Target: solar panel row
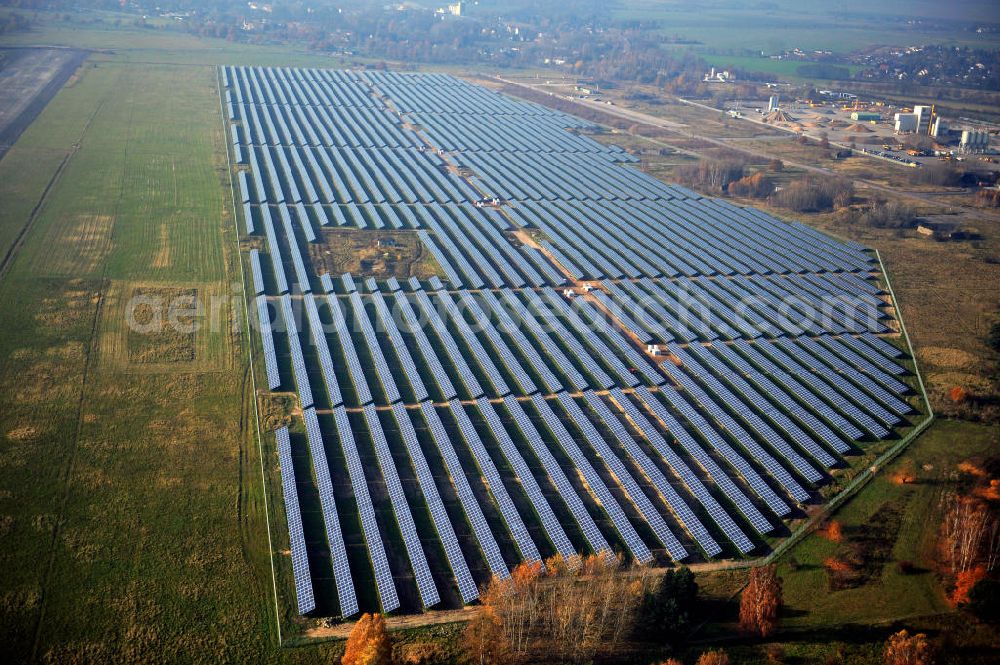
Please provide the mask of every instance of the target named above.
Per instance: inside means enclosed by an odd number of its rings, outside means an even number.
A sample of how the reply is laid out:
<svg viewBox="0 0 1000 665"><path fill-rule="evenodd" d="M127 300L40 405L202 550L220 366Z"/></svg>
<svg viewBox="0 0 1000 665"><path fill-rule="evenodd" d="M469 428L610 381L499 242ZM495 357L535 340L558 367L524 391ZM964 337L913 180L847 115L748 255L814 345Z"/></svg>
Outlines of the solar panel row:
<svg viewBox="0 0 1000 665"><path fill-rule="evenodd" d="M286 519L288 525L291 560L297 600L298 613L302 616L313 611L316 607L298 499L295 475L291 454L290 441L287 426L274 430L279 460Z"/></svg>

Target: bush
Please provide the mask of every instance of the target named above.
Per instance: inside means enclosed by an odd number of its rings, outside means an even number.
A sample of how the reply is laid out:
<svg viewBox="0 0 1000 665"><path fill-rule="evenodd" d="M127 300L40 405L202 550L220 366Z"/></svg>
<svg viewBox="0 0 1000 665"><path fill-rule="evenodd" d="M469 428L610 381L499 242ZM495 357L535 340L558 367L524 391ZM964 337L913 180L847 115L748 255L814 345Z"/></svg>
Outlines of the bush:
<svg viewBox="0 0 1000 665"><path fill-rule="evenodd" d="M774 188L769 179L764 176L763 172L759 172L744 177L739 180L729 183L727 189L730 195L745 198L765 198L772 193Z"/></svg>
<svg viewBox="0 0 1000 665"><path fill-rule="evenodd" d="M737 159L720 159L718 160L703 160L696 164L681 166L675 170L675 178L682 184L708 191L723 192L730 183L739 179L743 176L745 162Z"/></svg>
<svg viewBox="0 0 1000 665"><path fill-rule="evenodd" d="M392 659L392 648L391 641L387 632L384 617L378 613L372 614L365 613L357 622L349 635L341 661L341 665L391 665Z"/></svg>
<svg viewBox="0 0 1000 665"><path fill-rule="evenodd" d="M774 205L798 212L816 212L829 210L835 207L835 203L842 205L853 198L853 182L838 178L820 178L812 176L807 176L793 182L770 197L770 201Z"/></svg>
<svg viewBox="0 0 1000 665"><path fill-rule="evenodd" d="M933 654L931 646L925 634L919 633L911 636L906 630L902 630L890 637L886 645L884 659L885 665L933 665Z"/></svg>
<svg viewBox="0 0 1000 665"><path fill-rule="evenodd" d="M982 207L993 208L1000 207L1000 190L993 189L989 190L984 189L977 192L976 197L976 205Z"/></svg>
<svg viewBox="0 0 1000 665"><path fill-rule="evenodd" d="M944 164L928 163L915 171L913 178L914 182L921 184L944 186L958 186L961 182L963 176L962 172L955 168Z"/></svg>
<svg viewBox="0 0 1000 665"><path fill-rule="evenodd" d="M768 663L772 665L780 665L784 662L785 654L784 648L778 644L770 644L765 649L765 653Z"/></svg>
<svg viewBox="0 0 1000 665"><path fill-rule="evenodd" d="M1000 322L994 322L991 326L986 338L986 344L994 351L1000 353Z"/></svg>
<svg viewBox="0 0 1000 665"><path fill-rule="evenodd" d="M992 579L984 579L976 583L969 592L966 607L972 614L982 621L989 623L1000 623L1000 581Z"/></svg>
<svg viewBox="0 0 1000 665"><path fill-rule="evenodd" d="M752 567L748 584L742 593L739 612L740 628L744 633L765 638L776 630L780 611L782 606L782 580L777 575L776 565Z"/></svg>
<svg viewBox="0 0 1000 665"><path fill-rule="evenodd" d="M860 209L851 211L852 222L871 228L911 228L916 225L917 217L913 209L896 201L886 201L879 199L874 199Z"/></svg>
<svg viewBox="0 0 1000 665"><path fill-rule="evenodd" d="M697 661L697 665L729 665L730 661L728 656L724 651L718 650L716 651L709 651L702 654Z"/></svg>

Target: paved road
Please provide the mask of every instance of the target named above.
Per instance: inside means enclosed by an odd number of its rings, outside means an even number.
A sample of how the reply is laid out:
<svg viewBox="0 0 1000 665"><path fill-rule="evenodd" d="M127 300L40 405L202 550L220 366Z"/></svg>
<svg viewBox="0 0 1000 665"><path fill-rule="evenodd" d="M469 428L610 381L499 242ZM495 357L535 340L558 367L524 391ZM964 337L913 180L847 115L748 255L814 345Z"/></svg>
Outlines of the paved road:
<svg viewBox="0 0 1000 665"><path fill-rule="evenodd" d="M631 121L661 128L687 138L699 140L758 158L765 159L779 158L787 165L812 173L828 177L844 178L843 174L838 173L830 169L787 159L783 156L739 145L739 143L699 134L691 130L688 126L665 120L656 116L623 107L610 105L592 100L561 97L576 104ZM968 203L943 203L932 195L905 191L875 183L866 179L856 178L852 182L860 189L869 189L922 204L940 207L960 207L981 216L985 211ZM494 80L510 85L546 94L551 93L542 86L528 84L494 76ZM701 107L716 113L721 111L705 105L681 99L681 102ZM689 150L682 150L687 153L696 154Z"/></svg>

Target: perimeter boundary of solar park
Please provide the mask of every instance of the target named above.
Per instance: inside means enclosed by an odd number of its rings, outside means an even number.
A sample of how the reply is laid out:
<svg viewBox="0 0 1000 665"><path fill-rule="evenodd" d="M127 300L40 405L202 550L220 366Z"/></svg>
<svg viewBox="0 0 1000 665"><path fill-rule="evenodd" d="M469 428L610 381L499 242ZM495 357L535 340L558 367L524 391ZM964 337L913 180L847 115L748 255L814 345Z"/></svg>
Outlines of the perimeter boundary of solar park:
<svg viewBox="0 0 1000 665"><path fill-rule="evenodd" d="M892 299L901 334L906 343L927 415L921 422L849 482L846 486L799 526L764 557L713 564L713 569L742 569L768 565L776 562L803 539L811 533L831 515L875 478L878 473L909 447L911 443L927 430L935 419L935 416L897 299L880 253L876 248L875 251L883 277Z"/></svg>
<svg viewBox="0 0 1000 665"><path fill-rule="evenodd" d="M251 261L249 266L246 265L246 262L243 256L243 252L246 248L242 243L243 234L241 230L240 221L245 214L248 218L243 220L245 225L249 227L248 233L253 233L253 222L248 213L247 198L247 194L245 190L248 185L254 185L249 180L248 176L244 175L247 172L243 169L238 167L237 164L243 164L245 160L241 157L240 146L240 141L237 136L236 132L232 129L233 125L230 125L230 121L232 121L234 117L231 104L228 113L226 108L227 102L225 101L227 97L227 93L226 89L230 87L227 77L226 70L224 67L220 67L217 71L216 83L218 87L219 95L220 109L223 131L223 140L226 140L229 133L233 131L233 137L232 142L227 141L226 146L226 162L229 173L230 192L233 216L233 220L234 228L236 232L235 237L237 260L235 267L239 268L240 274L240 281L242 289L243 304L234 313L235 316L246 316L242 326L239 326L246 335L246 356L243 356L249 364L247 370L250 374L249 379L249 386L245 386L244 385L244 390L249 387L251 391L251 398L253 401L253 410L254 426L255 432L251 433L249 432L245 433L256 437L258 456L259 454L259 460L261 476L261 482L260 487L263 494L263 502L265 525L267 532L267 537L268 557L271 569L272 589L274 603L275 619L275 626L277 637L277 646L280 647L303 646L320 642L327 641L331 639L338 639L342 636L342 632L339 630L331 632L325 631L318 631L318 633L313 633L313 635L296 635L287 637L283 636L282 624L283 618L287 621L287 617L285 614L288 608L285 605L284 598L285 596L283 591L279 599L278 580L279 569L283 571L281 574L284 582L286 573L284 565L279 561L275 561L275 548L278 543L281 542L283 531L281 525L274 525L278 530L277 540L275 540L275 534L272 534L272 527L271 520L272 514L269 495L270 491L268 485L268 477L271 467L270 461L266 467L265 464L265 455L269 461L274 453L274 448L271 447L270 438L265 442L265 436L266 432L262 431L260 408L258 404L258 385L256 379L256 372L258 369L256 366L256 356L254 347L257 342L257 340L252 330L251 320L251 316L253 316L252 308L252 304L250 301L251 293L255 294L255 298L257 299L258 309L261 302L266 302L263 300L269 296L263 294L264 290L262 281L260 278L260 269L261 267L258 261L256 250L252 250L250 257ZM919 436L932 424L935 416L933 411L921 373L917 363L917 359L912 346L900 309L890 278L887 272L881 256L877 249L871 250L855 245L858 249L852 250L860 254L861 251L869 253L867 258L864 262L864 268L869 279L871 278L870 270L874 268L874 263L871 259L872 253L877 260L879 268L882 274L882 278L884 281L885 287L891 299L891 303L880 305L880 307L892 307L894 317L898 323L900 336L901 335L906 343L906 349L909 355L909 359L912 364L913 374L916 377L920 392L920 396L922 397L924 405L924 409L923 409L925 416L922 421L912 426L910 430L903 435L901 439L893 444L873 461L864 468L858 470L858 472L837 494L833 496L824 504L815 506L815 511L806 517L791 531L780 542L776 543L770 551L764 555L759 557L725 561L715 561L701 564L697 563L691 565L691 568L697 571L699 569L704 571L713 570L736 569L742 569L761 565L765 565L777 561L806 536L814 530L817 526L822 524L825 519L849 500L871 481L875 476L878 473L887 465L900 454ZM340 442L343 450L345 451L345 456L349 452L353 453L353 454L356 459L357 453L354 447L353 437L351 434L351 425L346 419L346 412L344 409L345 406L343 400L339 399L340 397L339 391L337 391L337 400L331 400L335 402L334 408L340 410L337 412L345 418L341 421L337 420L337 425L338 437L341 437L341 432L346 433L346 439L341 438ZM271 224L272 224L270 214L266 214L264 220L265 229L268 233L268 253L271 254L271 261L275 264L271 267L275 269L275 276L284 279L284 271L280 263L281 260L280 253L273 251L277 249L273 236L274 236L274 229ZM299 367L302 363L302 353L298 346L297 339L295 345L290 350L292 355L293 373L295 381L295 384L300 386L300 390L302 389L301 380L306 374L300 374L300 372L304 372L304 367ZM436 616L432 613L428 615L426 623L451 623L464 621L475 614L471 612L465 613L458 613L446 612L447 617ZM354 380L354 375L361 376L361 387L366 389L367 385L365 383L363 374L358 367L350 366L350 363L353 359L353 365L357 365L357 357L353 349L345 349L341 349L341 351L348 356L347 361L349 365L347 369L348 375L353 382ZM431 402L427 400L427 394L424 390L424 397L421 405L422 407L421 412L430 412L425 414L422 419L428 422L426 423L431 426L430 430L434 430L434 425L442 425L437 420L434 410L434 406L431 406ZM290 251L292 261L296 272L296 276L299 278L300 284L304 282L302 278L306 275L306 270L302 260L303 259L293 244ZM282 300L282 305L285 309L285 314L280 313L283 310L279 310L279 317L286 319L286 325L292 325L290 310L288 308L290 304L290 291L288 288L289 284L278 289L283 291L284 295L281 296ZM329 361L328 353L325 365L323 363L321 357L320 362L323 369L323 376L326 386L328 392L337 388L336 383L336 377L326 375L331 371L332 367ZM311 240L314 236L311 234L312 228L312 224L308 220L304 212L297 212L293 210L294 219L298 220L300 225L303 227L303 231L308 235L307 240ZM331 306L336 307L336 296L333 291L332 283L327 275L323 275L324 280L326 281L320 280L323 285L323 291L325 291L327 300L331 303ZM283 213L282 216L282 222L284 225L284 229L279 228L279 231L283 229L286 233L286 236L294 242L295 234L292 230L291 223L292 219L288 215ZM318 324L318 315L314 307L311 311L307 306L307 314L312 314L308 324L308 328L311 333L315 334L315 328ZM351 279L349 274L345 274L341 279L344 280L345 286L349 286L348 291L354 299L358 299L356 288L355 290L353 279ZM557 417L546 408L541 414L544 418L547 414L552 417L546 421L548 427L560 427ZM504 391L496 388L492 391L501 396L506 394L506 397L503 397L505 403L510 402L516 406L516 401L511 402L514 399L509 390ZM563 393L563 397L569 404L563 403L562 409L568 408L572 418L573 409L576 405L576 402L571 398L567 396L567 393ZM314 434L319 434L309 430L307 439L309 444L310 450L314 449L313 442L319 440L321 445L319 449L322 452L322 443L321 439L316 439ZM272 380L272 369L271 365L266 365L265 368L268 372L268 388L274 390L278 383ZM374 414L372 403L372 396L368 394L367 398L356 400L365 406L365 408L371 409ZM833 234L828 233L813 229L814 230L808 231L818 237L824 235L835 240L840 240ZM389 397L387 392L386 398L390 406L399 407L399 394L396 392L395 399ZM465 417L465 413L460 406L457 410L458 411L446 412L450 414L449 418ZM247 274L248 269L252 272L254 277L253 290L248 290L247 278ZM399 602L396 598L394 592L391 597L395 604L390 603L389 606L382 605L386 608L387 612L399 606ZM304 546L302 543L302 534L301 523L299 523L296 528L298 529L298 540L301 551L304 552ZM384 559L385 555L384 550L383 552L381 542L375 542L377 552L382 558L382 563L385 563ZM544 398L543 398L537 393L532 396L532 403L539 403L544 406L545 404ZM243 198L242 199L244 203L242 209L237 203L237 187L241 188ZM309 609L312 609L316 606L313 604L312 589L311 585L308 585L308 589ZM267 340L262 339L261 342L267 342L268 344L272 344L270 356L268 359L273 365L274 355L273 344L268 336ZM469 270L467 274L466 272L470 267L466 265L462 265L461 268L465 276L473 275L473 279L475 279L474 275L475 275L474 271ZM475 590L473 586L473 594L466 599L467 594L462 594L463 605L464 604L475 598ZM419 619L415 621L408 622L408 626L418 626L423 624L424 622ZM260 173L260 169L255 160L254 161L254 168L253 173L259 177ZM447 291L441 291L442 295L436 295L437 298L446 298L450 303L450 298L447 294ZM334 535L340 534L338 530L336 534L331 534L329 530L330 526L327 523L327 538L330 539ZM433 289L436 294L439 289L443 289L440 280L437 280L437 286ZM557 298L555 290L551 286L545 287L552 293L549 295ZM274 513L274 518L281 520L280 516L282 513L281 508ZM371 509L370 499L365 493L365 502L368 504L367 507L370 512ZM462 337L466 344L473 344L474 338L471 340L467 339L463 334ZM381 436L381 428L378 427L378 422L376 417L375 423L378 435ZM265 198L260 201L263 206L272 203ZM529 208L534 204L529 200L525 200L525 207ZM377 372L380 382L382 377L383 372L388 371L383 369ZM435 444L440 445L437 435L434 435L434 439L429 439L435 443ZM285 498L288 499L288 485L286 484L283 488L285 492ZM437 232L447 241L447 234L440 230ZM300 594L299 599L299 603L300 613L302 613L302 597ZM495 385L496 381L487 371L486 375ZM294 504L293 512L297 515L298 513L298 503ZM490 231L492 227L488 225L481 227L486 232ZM450 335L446 335L440 340L443 344L447 339L450 340ZM890 332L892 330L883 326L879 331L886 332ZM541 254L537 257L526 251L524 252L533 257L532 262L539 258ZM567 310L567 318L571 323L574 319L568 317L573 313ZM442 432L442 440L446 442L448 441L448 436ZM454 390L451 390L452 396L451 402L457 403L455 399ZM570 334L570 340L578 344L574 335ZM309 383L307 377L304 387L307 391L309 388ZM282 495L282 488L280 487L275 490L278 495ZM427 297L418 287L418 291L426 301ZM513 255L514 257L518 256L518 252L508 252L507 255ZM396 507L394 503L394 513L396 515L396 519L399 520L400 516L395 510ZM434 188L436 185L433 180L430 181L429 187ZM295 574L297 581L299 577L300 570L296 569ZM398 283L394 280L389 280L396 284L395 288L398 290L400 287ZM374 437L375 437L375 431L370 434L373 438L373 445L376 445ZM337 199L332 198L330 199L335 204L334 207L336 210ZM529 395L531 391L526 390L522 390L524 395ZM353 608L353 614L357 612L357 605L356 602ZM549 248L554 252L558 251L557 247L553 246ZM263 194L263 188L259 186L257 192ZM376 531L371 534L371 536L376 537L380 534ZM343 541L340 542L341 555L343 553ZM304 283L308 286L309 277L305 277ZM487 545L491 545L494 550L496 547L495 543L486 543ZM312 404L311 393L308 398L308 404ZM502 340L498 348L503 347L505 348L505 344ZM329 221L321 221L320 224L323 225L329 224ZM344 225L346 222L337 221L338 226ZM359 223L358 228L365 228L364 223ZM285 441L285 450L287 456L287 435ZM348 585L350 593L353 595L353 587ZM410 421L406 418L404 418L406 425L410 425ZM525 288L523 279L520 287L514 287L517 288ZM288 481L291 482L294 488L294 476ZM540 278L542 283L548 283L545 278ZM383 591L380 586L378 589L380 597ZM336 512L332 515L335 522L337 519ZM267 344L265 344L265 357L267 357ZM633 383L640 383L639 379L633 379ZM468 393L475 395L475 391L470 389ZM313 423L317 425L317 427L313 429L318 429L318 425L315 421L315 417L313 417ZM341 344L341 345L345 344L344 340L338 338ZM501 282L507 289L506 283L501 278ZM459 279L458 287L462 289L462 284ZM584 423L590 425L591 423L584 418ZM464 437L466 431L463 427L462 432L462 436ZM515 537L515 530L511 530L512 537ZM448 252L454 252L456 248L450 248ZM597 275L597 280L601 279L604 275ZM387 200L383 204L388 205L392 202ZM595 276L592 275L586 278L593 280ZM378 350L378 343L375 341L375 349ZM905 371L901 365L899 368L900 372ZM568 432L564 431L561 433L565 436L568 435ZM369 533L363 534L366 539L369 537ZM693 384L693 389L697 390L697 384ZM479 388L478 394L482 395L483 391ZM355 481L355 477L351 477L352 485ZM391 375L389 378L389 383L393 383ZM513 414L515 421L517 421L517 414ZM474 442L470 442L469 445L474 448ZM325 468L326 462L324 458L322 464ZM496 566L490 566L496 573ZM339 598L338 602L342 603L344 598ZM396 228L405 228L405 226L401 227L397 223ZM440 192L445 195L446 200L447 198L447 192ZM321 209L317 214L321 214L325 215ZM583 325L583 321L579 321L577 325ZM313 414L317 413L314 410L308 409ZM284 468L282 468L282 475L284 481ZM296 587L297 593L300 591L298 584ZM479 281L480 285L484 284L481 278ZM475 436L475 432L472 432L473 438L479 438ZM876 438L881 438L881 435L875 434ZM311 291L307 288L304 293L308 293ZM330 383L331 379L333 382L333 387L331 388ZM404 516L408 517L408 509L405 513ZM468 518L473 521L472 517L476 517L477 515L474 515ZM840 288L844 288L844 284L840 283ZM329 486L329 479L327 476L326 482ZM484 535L490 535L488 529ZM391 587L391 580L389 590L395 592ZM427 608L428 604L426 601L423 605ZM257 315L259 316L263 316L258 310ZM425 569L426 569L426 562L422 562ZM521 353L525 353L525 349L521 349ZM364 482L362 474L360 482ZM411 522L410 526L412 530L412 518L410 518ZM371 545L369 545L370 554L373 555L371 552ZM720 388L725 389L725 387L720 384ZM429 605L433 605L435 603L430 601ZM455 256L460 258L460 255L456 253ZM369 289L378 287L368 286ZM641 269L638 274L643 275ZM346 343L351 344L349 338ZM324 513L324 520L328 519ZM450 538L454 539L454 534L452 534ZM538 554L536 551L535 558L537 559ZM371 340L368 340L368 344L371 345ZM903 384L897 381L902 388ZM408 549L407 554L412 556ZM296 561L293 555L293 564ZM437 199L433 198L431 199L427 199L433 201ZM458 424L461 425L463 421L459 421ZM230 150L235 150L231 155ZM316 198L315 193L313 193L313 198ZM296 354L297 358L298 365L296 365ZM302 204L298 204L301 210ZM495 552L499 557L499 551ZM375 561L371 564L375 567ZM378 578L374 581L378 584ZM284 628L290 628L287 624ZM418 227L415 226L411 228L417 229ZM527 290L531 291L530 285ZM366 422L368 416L366 411ZM286 507L285 511L287 514L288 510ZM655 183L659 186L664 186L657 183ZM459 334L461 335L462 331L460 329ZM516 428L510 431L517 431ZM456 574L456 579L458 579L457 571ZM348 612L347 615L350 615L352 612ZM409 199L403 199L403 201L407 201ZM374 280L370 280L373 284L374 284ZM371 351L371 346L369 346L369 351ZM579 421L576 426L580 426ZM357 486L355 486L354 490L357 490ZM643 560L640 556L638 560ZM502 558L497 560L502 562ZM421 152L423 152L422 145L421 147ZM446 391L442 390L443 395ZM593 434L597 435L596 430ZM508 524L508 529L512 529L511 528ZM484 551L484 556L486 556L485 549ZM529 263L528 267L530 268L531 264ZM678 273L682 275L687 273ZM528 350L534 350L532 347ZM274 368L276 373L276 364ZM357 389L357 385L355 385L355 390ZM291 525L289 525L289 529L291 530ZM292 547L294 553L294 544ZM346 558L344 558L344 562L346 563ZM464 563L463 561L459 561L459 563ZM338 594L339 592L339 583L338 585ZM482 516L478 515L481 520ZM283 165L287 168L287 164ZM302 218L298 216L302 214ZM746 274L754 274L751 272ZM362 311L364 307L362 303ZM481 397L479 401L483 401ZM431 420L427 420L429 416ZM283 463L281 467L285 467ZM396 481L398 485L398 477ZM276 501L280 501L280 499L276 499ZM476 507L473 503L472 507ZM301 560L297 561L301 564ZM347 582L351 582L349 578ZM838 370L834 369L835 373ZM446 446L446 451L449 450ZM377 454L380 451L376 450ZM502 489L502 484L499 489ZM450 529L450 524L444 526L449 526ZM466 575L469 573L466 570ZM351 353L347 354L349 350ZM280 444L279 446L279 453L280 451ZM241 115L243 112L241 109ZM285 205L283 202L281 205ZM267 210L265 207L265 213ZM360 222L363 220L357 220ZM434 278L435 281L438 278ZM432 279L432 285L434 283ZM397 299L399 296L397 293ZM428 304L431 301L427 301ZM297 335L299 333L293 333ZM366 339L368 336L366 333ZM568 340L566 343L570 343ZM747 550L741 550L745 552ZM273 172L271 175L274 176ZM417 302L420 303L419 299ZM312 297L311 295L307 297ZM307 302L312 302L311 300ZM562 304L560 299L560 304ZM325 345L323 347L325 350ZM900 364L902 365L902 360ZM338 582L340 581L338 577Z"/></svg>
<svg viewBox="0 0 1000 665"><path fill-rule="evenodd" d="M230 147L227 141L225 152L233 221L234 242L239 269L242 293L240 311L234 312L236 316L242 315L244 319L244 332L246 336L244 346L248 359L248 372L253 398L253 408L255 436L258 451L268 545L268 557L272 581L272 593L274 601L275 625L278 648L283 645L273 541L271 530L271 519L264 461L263 439L256 395L257 395L256 376L254 370L254 347L255 341L252 335L250 322L249 301L246 282L246 276L240 244L239 217L236 204L236 174L233 169L230 154ZM223 140L228 131L224 102L224 88L222 82L222 68L216 68L216 83L219 96L220 118Z"/></svg>

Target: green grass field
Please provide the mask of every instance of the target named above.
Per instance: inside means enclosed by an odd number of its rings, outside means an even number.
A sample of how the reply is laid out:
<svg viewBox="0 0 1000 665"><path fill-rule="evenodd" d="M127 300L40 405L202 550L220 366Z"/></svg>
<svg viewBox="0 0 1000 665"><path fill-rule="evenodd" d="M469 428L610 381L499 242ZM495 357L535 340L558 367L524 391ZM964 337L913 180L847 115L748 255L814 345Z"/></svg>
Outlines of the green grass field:
<svg viewBox="0 0 1000 665"><path fill-rule="evenodd" d="M845 656L843 662L876 665L882 662L882 648L887 635L902 628L927 631L932 635L965 631L965 643L959 642L944 662L983 663L993 662L982 646L990 640L988 629L964 618L949 606L934 571L941 496L957 481L952 476L959 461L982 458L995 453L996 431L992 426L940 419L862 491L832 516L843 526L844 540L839 544L830 541L821 531L808 536L777 563L783 584L785 606L779 632L762 644L731 641L737 630L737 603L729 598L739 589L745 573L707 573L699 582L709 595L722 602L722 609L716 608L715 620L695 635L699 642L722 644L739 663L766 663L765 648L772 644L780 645L790 662L818 662L839 652ZM878 537L882 554L864 584L843 590L829 590L824 560L839 555L843 547L874 535ZM915 470L917 482L899 485L892 477L901 469ZM898 564L903 561L913 563L912 572L902 572ZM690 648L691 657L705 647ZM889 512L893 516L888 522L880 518Z"/></svg>
<svg viewBox="0 0 1000 665"><path fill-rule="evenodd" d="M137 289L225 296L229 306L236 273L233 221L214 67L130 63L106 57L86 65L78 79L59 93L3 161L3 241L9 244L65 155L71 156L51 188L0 290L5 312L0 337L0 511L4 542L0 557L5 573L0 619L7 654L16 661L35 660L131 662L138 660L263 660L275 647L275 619L257 453L242 342L230 333L232 308L224 309L218 330L195 333L193 360L146 364L143 356L122 351L126 295ZM281 652L284 660L323 659L323 650Z"/></svg>
<svg viewBox="0 0 1000 665"><path fill-rule="evenodd" d="M942 19L953 20L959 17L972 21L996 22L996 15L992 3L984 0L967 0L947 7L926 1L908 3L898 8L854 0L836 3L808 0L800 2L785 0L763 3L739 3L720 0L699 4L695 12L690 4L679 0L623 0L616 5L615 16L622 19L659 20L663 35L697 41L697 50L715 53L763 52L771 54L798 47L804 50L820 49L843 53L875 45L902 45L940 43L990 47L989 37L942 23Z"/></svg>
<svg viewBox="0 0 1000 665"><path fill-rule="evenodd" d="M791 60L775 60L763 57L718 55L714 54L703 54L702 56L707 63L717 68L728 67L733 67L753 72L769 73L787 80L798 81L809 79L798 74L798 67L809 63ZM853 72L857 67L853 66L837 65L841 67L845 67ZM829 82L830 86L834 84L833 80Z"/></svg>

